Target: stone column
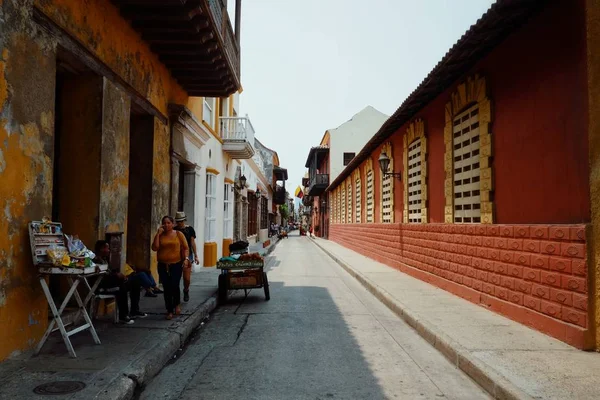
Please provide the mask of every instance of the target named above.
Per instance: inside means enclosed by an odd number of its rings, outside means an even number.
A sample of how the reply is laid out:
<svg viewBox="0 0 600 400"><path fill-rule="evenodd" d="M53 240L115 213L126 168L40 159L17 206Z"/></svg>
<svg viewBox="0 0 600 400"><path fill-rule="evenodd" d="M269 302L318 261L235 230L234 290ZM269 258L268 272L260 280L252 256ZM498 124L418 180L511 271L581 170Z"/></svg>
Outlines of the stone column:
<svg viewBox="0 0 600 400"><path fill-rule="evenodd" d="M180 165L179 161L176 157L172 155L171 158L171 186L170 207L169 211L170 215L174 216L177 211L178 206L179 184L179 177Z"/></svg>
<svg viewBox="0 0 600 400"><path fill-rule="evenodd" d="M241 196L235 188L234 200L234 204L233 227L233 238L235 242L241 240L241 223L242 205Z"/></svg>
<svg viewBox="0 0 600 400"><path fill-rule="evenodd" d="M241 240L242 240L246 241L248 237L248 202L247 197L243 196L242 198L241 207L241 212L242 216L241 221L242 225L241 226Z"/></svg>

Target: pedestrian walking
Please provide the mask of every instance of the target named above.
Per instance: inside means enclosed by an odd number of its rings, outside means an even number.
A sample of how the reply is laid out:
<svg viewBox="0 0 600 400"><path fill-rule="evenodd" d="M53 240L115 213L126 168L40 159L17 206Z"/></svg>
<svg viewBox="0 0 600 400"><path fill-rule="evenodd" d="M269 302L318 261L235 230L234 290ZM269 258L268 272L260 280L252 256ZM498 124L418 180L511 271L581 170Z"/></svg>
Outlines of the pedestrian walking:
<svg viewBox="0 0 600 400"><path fill-rule="evenodd" d="M184 212L176 212L175 222L176 221L175 230L180 231L185 237L190 250L189 255L189 264L183 268L184 296L184 301L189 302L189 290L191 282L192 263L199 264L198 254L196 248L196 234L194 229L191 225L186 225L187 218Z"/></svg>
<svg viewBox="0 0 600 400"><path fill-rule="evenodd" d="M173 312L177 315L181 314L180 302L180 284L183 272L183 267L190 267L189 253L189 249L186 238L182 232L174 230L175 220L170 216L166 216L161 220L162 224L157 231L152 244L152 250L157 252L158 268L158 272L163 285L165 306L167 310L167 319L173 319Z"/></svg>

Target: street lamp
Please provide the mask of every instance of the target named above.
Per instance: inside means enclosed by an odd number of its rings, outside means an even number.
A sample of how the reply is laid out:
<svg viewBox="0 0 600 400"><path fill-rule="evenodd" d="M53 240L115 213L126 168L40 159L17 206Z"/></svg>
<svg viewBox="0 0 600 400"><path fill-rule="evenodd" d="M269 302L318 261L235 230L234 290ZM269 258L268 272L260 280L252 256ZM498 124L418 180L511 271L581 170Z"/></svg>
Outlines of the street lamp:
<svg viewBox="0 0 600 400"><path fill-rule="evenodd" d="M399 172L398 173L392 172L387 172L389 167L390 162L389 158L385 152L382 152L378 160L380 168L384 176L393 176L397 177L398 180L402 180L401 179L402 174Z"/></svg>
<svg viewBox="0 0 600 400"><path fill-rule="evenodd" d="M238 179L238 185L236 185L236 188L239 190L243 190L245 187L247 179L246 178L244 175L241 175Z"/></svg>

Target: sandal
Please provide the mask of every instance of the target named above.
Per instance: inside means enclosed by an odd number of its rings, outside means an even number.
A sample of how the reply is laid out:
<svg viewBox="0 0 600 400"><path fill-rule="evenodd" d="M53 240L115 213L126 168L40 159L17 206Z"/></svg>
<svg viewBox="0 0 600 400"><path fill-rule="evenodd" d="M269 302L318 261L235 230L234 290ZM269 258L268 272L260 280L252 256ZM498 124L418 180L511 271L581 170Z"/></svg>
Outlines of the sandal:
<svg viewBox="0 0 600 400"><path fill-rule="evenodd" d="M168 313L166 317L167 320L172 320L173 316L173 315L172 313Z"/></svg>
<svg viewBox="0 0 600 400"><path fill-rule="evenodd" d="M176 306L175 311L175 315L180 315L181 313L181 308L180 306Z"/></svg>

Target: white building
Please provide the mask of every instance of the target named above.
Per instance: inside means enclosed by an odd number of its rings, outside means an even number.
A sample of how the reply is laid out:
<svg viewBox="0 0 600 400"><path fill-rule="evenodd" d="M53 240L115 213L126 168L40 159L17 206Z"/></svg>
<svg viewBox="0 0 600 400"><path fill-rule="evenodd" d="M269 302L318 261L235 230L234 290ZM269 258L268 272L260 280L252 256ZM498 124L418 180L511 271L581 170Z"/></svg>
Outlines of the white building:
<svg viewBox="0 0 600 400"><path fill-rule="evenodd" d="M329 161L330 163L329 182L332 182L341 172L350 161L374 135L389 117L371 106L368 106L356 114L348 121L334 129L329 129L325 135L329 135Z"/></svg>
<svg viewBox="0 0 600 400"><path fill-rule="evenodd" d="M273 192L260 155L255 148L254 129L248 117L239 117L239 94L237 93L226 99L204 98L202 110L192 112L184 107L170 109L173 120L172 134L171 202L170 209L172 216L177 211L184 211L188 217L188 223L194 227L197 235L196 242L200 265L207 267L215 266L218 259L228 253L228 245L239 238L253 242L266 240L267 230L261 231L261 205L271 209ZM241 179L243 175L246 181L242 188ZM201 114L201 121L193 115Z"/></svg>

